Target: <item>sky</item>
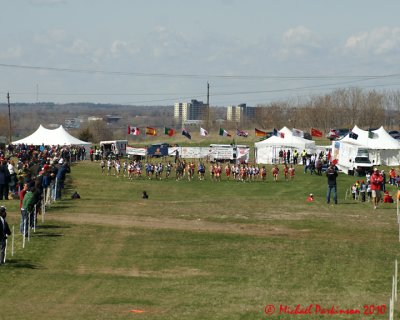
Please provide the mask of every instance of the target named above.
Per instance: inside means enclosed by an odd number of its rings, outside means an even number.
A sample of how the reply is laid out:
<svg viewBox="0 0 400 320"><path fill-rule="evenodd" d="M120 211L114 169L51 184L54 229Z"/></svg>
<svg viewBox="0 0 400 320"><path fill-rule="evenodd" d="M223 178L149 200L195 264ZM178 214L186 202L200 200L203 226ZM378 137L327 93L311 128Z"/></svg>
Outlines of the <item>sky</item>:
<svg viewBox="0 0 400 320"><path fill-rule="evenodd" d="M5 103L8 91L13 102L44 102L67 103L87 102L138 105L172 105L176 102L188 102L192 99L207 102L207 82L210 86L209 101L211 106L224 106L245 103L250 106L288 100L295 101L330 92L336 89L356 87L368 90L398 90L400 86L400 1L342 0L167 0L0 0L0 103Z"/></svg>

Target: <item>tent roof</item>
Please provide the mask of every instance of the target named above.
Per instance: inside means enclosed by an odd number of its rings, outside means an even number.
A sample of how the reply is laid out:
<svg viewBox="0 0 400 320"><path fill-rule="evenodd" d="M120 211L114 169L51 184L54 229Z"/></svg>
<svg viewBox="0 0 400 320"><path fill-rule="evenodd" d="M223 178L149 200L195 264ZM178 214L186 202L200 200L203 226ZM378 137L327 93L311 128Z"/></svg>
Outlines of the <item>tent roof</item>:
<svg viewBox="0 0 400 320"><path fill-rule="evenodd" d="M260 148L268 146L282 147L303 148L311 148L315 146L315 141L305 139L297 136L293 136L292 131L286 127L284 127L278 131L285 134L283 138L276 136L272 136L265 140L255 143L255 148Z"/></svg>
<svg viewBox="0 0 400 320"><path fill-rule="evenodd" d="M29 136L24 138L17 141L13 141L12 144L18 144L39 145L43 145L41 144L48 145L90 145L91 143L80 140L74 137L70 134L60 125L60 127L56 129L47 129L40 125L36 131Z"/></svg>
<svg viewBox="0 0 400 320"><path fill-rule="evenodd" d="M369 131L363 130L359 128L355 125L352 131L358 135L357 139L350 138L349 134L339 141L353 144L362 146L371 149L379 150L386 149L400 149L400 144L397 140L390 136L382 126L378 129L372 131L373 137L369 139Z"/></svg>

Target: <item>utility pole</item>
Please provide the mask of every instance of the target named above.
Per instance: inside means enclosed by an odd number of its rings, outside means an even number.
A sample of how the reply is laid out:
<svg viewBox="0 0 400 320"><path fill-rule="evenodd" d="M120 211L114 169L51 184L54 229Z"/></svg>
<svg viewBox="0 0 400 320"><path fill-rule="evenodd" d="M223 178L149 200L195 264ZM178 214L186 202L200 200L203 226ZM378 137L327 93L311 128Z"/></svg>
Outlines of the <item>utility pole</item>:
<svg viewBox="0 0 400 320"><path fill-rule="evenodd" d="M207 129L210 133L210 113L209 96L209 92L210 86L208 82L207 83Z"/></svg>
<svg viewBox="0 0 400 320"><path fill-rule="evenodd" d="M12 141L12 137L11 122L11 117L10 100L10 96L8 91L7 96L8 105L9 121L9 143L10 145Z"/></svg>

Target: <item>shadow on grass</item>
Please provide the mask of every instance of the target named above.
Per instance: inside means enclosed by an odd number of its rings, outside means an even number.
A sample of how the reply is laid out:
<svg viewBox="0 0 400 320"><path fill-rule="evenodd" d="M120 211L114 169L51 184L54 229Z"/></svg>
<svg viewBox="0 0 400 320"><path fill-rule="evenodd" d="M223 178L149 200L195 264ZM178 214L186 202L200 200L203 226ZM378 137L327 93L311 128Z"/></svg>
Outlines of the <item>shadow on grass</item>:
<svg viewBox="0 0 400 320"><path fill-rule="evenodd" d="M34 236L37 237L47 237L51 238L52 237L62 237L63 235L64 234L52 233L34 233Z"/></svg>
<svg viewBox="0 0 400 320"><path fill-rule="evenodd" d="M13 268L28 269L38 270L43 269L47 269L43 266L38 264L34 264L27 260L19 259L15 259L11 258L10 260L7 260L6 265Z"/></svg>
<svg viewBox="0 0 400 320"><path fill-rule="evenodd" d="M69 205L68 205L64 203L57 203L56 205L52 205L50 208L51 212L58 211L70 208L73 206Z"/></svg>
<svg viewBox="0 0 400 320"><path fill-rule="evenodd" d="M37 224L36 229L56 229L71 228L71 226L67 225L63 226L59 225L38 225Z"/></svg>

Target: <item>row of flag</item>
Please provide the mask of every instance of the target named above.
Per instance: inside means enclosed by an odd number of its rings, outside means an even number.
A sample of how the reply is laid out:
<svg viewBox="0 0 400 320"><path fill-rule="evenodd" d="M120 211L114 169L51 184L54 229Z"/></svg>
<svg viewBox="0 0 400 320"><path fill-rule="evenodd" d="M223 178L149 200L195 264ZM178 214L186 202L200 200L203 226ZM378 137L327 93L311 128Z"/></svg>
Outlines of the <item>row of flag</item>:
<svg viewBox="0 0 400 320"><path fill-rule="evenodd" d="M272 132L263 131L255 128L255 137L264 137L277 136L283 138L285 137L285 133L278 130L274 128ZM146 135L152 136L156 136L160 132L156 128L150 127L146 127L144 133ZM128 135L133 135L137 136L141 134L140 128L132 126L128 126ZM174 129L169 127L164 127L164 134L172 137L178 132ZM299 137L304 137L304 131L294 128L291 135ZM311 135L315 137L322 137L323 133L317 129L311 128ZM249 133L247 131L236 129L236 135L242 137L248 137ZM222 136L231 137L232 135L226 130L220 127L219 131L219 135ZM181 130L181 134L191 140L191 136L188 130L185 128ZM208 136L208 131L200 126L200 136Z"/></svg>
<svg viewBox="0 0 400 320"><path fill-rule="evenodd" d="M357 134L354 132L350 131L349 134L349 138L351 138L355 140L359 139L358 138L358 134ZM368 138L373 139L375 135L373 132L369 131L368 132Z"/></svg>
<svg viewBox="0 0 400 320"><path fill-rule="evenodd" d="M272 132L268 132L260 130L256 128L255 131L255 136L261 137L265 137L276 136L283 138L285 137L285 133L278 130L274 128ZM292 135L298 137L304 138L304 131L297 129L293 128L292 131ZM321 137L323 136L323 132L318 130L314 128L311 128L311 133L310 131L311 136L316 137Z"/></svg>

